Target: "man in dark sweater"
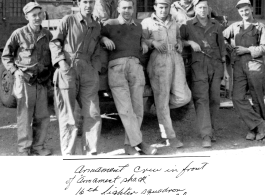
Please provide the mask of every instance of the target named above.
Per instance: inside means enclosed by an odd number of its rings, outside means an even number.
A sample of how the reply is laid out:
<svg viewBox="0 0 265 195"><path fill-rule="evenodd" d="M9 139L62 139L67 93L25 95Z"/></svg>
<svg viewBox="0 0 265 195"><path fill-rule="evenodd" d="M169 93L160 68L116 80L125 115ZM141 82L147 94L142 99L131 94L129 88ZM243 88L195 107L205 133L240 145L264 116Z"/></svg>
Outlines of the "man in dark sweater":
<svg viewBox="0 0 265 195"><path fill-rule="evenodd" d="M148 49L147 45L143 42L141 42L142 38L142 25L133 21L132 17L134 10L134 2L131 0L119 0L118 5L118 11L120 15L117 19L111 19L107 21L102 29L102 41L108 50L110 50L108 72L109 85L120 117L125 129L125 153L131 155L139 155L139 154L136 148L139 148L145 155L152 155L156 153L157 149L147 144L142 141L142 134L140 129L143 117L143 94L145 82L144 72L139 60L141 52L146 53Z"/></svg>

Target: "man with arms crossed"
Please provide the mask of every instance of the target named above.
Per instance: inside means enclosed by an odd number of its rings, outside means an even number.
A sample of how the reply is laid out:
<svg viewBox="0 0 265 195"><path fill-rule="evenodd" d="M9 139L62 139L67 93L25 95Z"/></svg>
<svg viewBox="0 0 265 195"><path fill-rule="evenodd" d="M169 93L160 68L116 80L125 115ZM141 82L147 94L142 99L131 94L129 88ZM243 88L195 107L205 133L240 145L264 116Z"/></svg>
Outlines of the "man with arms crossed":
<svg viewBox="0 0 265 195"><path fill-rule="evenodd" d="M249 0L240 0L236 6L238 12L242 19L242 21L231 24L223 33L224 37L227 42L230 49L234 50L235 58L233 68L234 68L233 75L233 104L243 120L249 128L249 132L246 137L247 140L262 140L265 136L265 123L264 86L264 79L265 73L263 56L265 53L265 25L253 19L253 9ZM253 107L251 105L246 95L248 89L252 97Z"/></svg>
<svg viewBox="0 0 265 195"><path fill-rule="evenodd" d="M97 155L97 147L100 135L101 127L101 120L99 106L98 89L99 91L99 77L98 73L101 67L101 64L99 58L99 46L100 26L92 17L93 9L95 4L95 0L79 0L78 4L81 11L73 15L65 16L62 20L50 44L50 48L52 53L52 63L57 69L54 75L55 93L55 101L58 108L61 148L62 155L71 155L75 154L75 146L77 131L76 122L74 117L75 99L79 103L83 117L82 152L87 155Z"/></svg>
<svg viewBox="0 0 265 195"><path fill-rule="evenodd" d="M185 46L191 46L192 50L192 62L191 66L192 78L191 87L193 99L195 106L198 128L201 134L203 147L211 147L211 141L217 141L214 135L215 125L215 119L219 109L220 103L220 86L223 75L227 80L229 76L226 69L225 59L226 51L224 41L220 24L216 20L212 19L208 16L208 8L209 8L207 0L199 0L194 4L196 17L188 21L180 27L181 35Z"/></svg>
<svg viewBox="0 0 265 195"><path fill-rule="evenodd" d="M156 153L156 148L150 146L142 141L142 134L140 129L143 118L143 95L145 80L143 68L139 60L141 53L141 48L145 54L148 50L147 45L141 40L142 36L142 26L133 20L134 4L133 0L119 0L118 7L119 17L116 19L111 19L106 22L102 30L102 41L106 47L110 50L108 72L109 85L121 120L125 129L125 153L131 155L139 155L138 148L146 155L152 155Z"/></svg>

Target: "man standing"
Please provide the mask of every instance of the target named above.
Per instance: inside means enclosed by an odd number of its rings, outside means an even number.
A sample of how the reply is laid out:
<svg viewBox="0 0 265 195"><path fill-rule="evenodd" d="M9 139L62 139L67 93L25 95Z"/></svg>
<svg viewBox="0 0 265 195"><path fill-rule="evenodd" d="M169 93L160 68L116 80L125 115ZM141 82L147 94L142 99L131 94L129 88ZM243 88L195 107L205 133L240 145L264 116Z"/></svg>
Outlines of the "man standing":
<svg viewBox="0 0 265 195"><path fill-rule="evenodd" d="M192 50L192 62L191 66L192 78L191 89L195 106L198 128L201 134L203 147L211 147L211 141L215 141L215 137L213 133L215 128L215 119L219 109L220 101L220 87L221 81L225 72L225 79L229 77L226 70L225 57L226 51L224 41L220 24L215 20L208 17L208 4L207 0L199 0L195 5L194 3L195 9L196 17L187 21L187 23L182 25L180 29L185 46L191 46Z"/></svg>
<svg viewBox="0 0 265 195"><path fill-rule="evenodd" d="M140 129L143 118L143 92L145 83L145 79L142 65L141 65L139 60L141 53L141 48L145 54L148 50L147 45L141 40L142 34L142 26L133 20L134 5L133 0L119 0L118 7L119 17L116 19L111 19L106 22L102 30L102 41L110 51L108 71L109 84L117 109L125 130L125 153L131 155L139 155L139 154L136 148L139 148L145 155L152 155L156 153L156 148L148 145L142 141L142 134Z"/></svg>
<svg viewBox="0 0 265 195"><path fill-rule="evenodd" d="M57 69L54 74L55 96L55 100L58 110L60 133L62 155L73 155L75 152L75 145L77 133L76 121L75 121L74 117L75 99L79 103L83 120L82 148L83 154L92 155L97 155L97 147L100 135L101 127L101 120L99 106L98 90L99 88L99 78L98 73L101 67L101 64L99 58L99 48L100 25L92 18L92 14L95 3L95 0L79 0L78 5L81 11L73 15L65 16L62 20L50 44L50 48L52 52L52 63Z"/></svg>
<svg viewBox="0 0 265 195"><path fill-rule="evenodd" d="M2 61L7 70L9 70L15 76L15 80L13 88L13 93L17 100L18 151L21 155L25 155L27 156L31 154L44 155L51 155L51 150L44 148L44 143L46 136L49 123L49 116L47 94L47 85L50 80L52 63L51 65L51 56L49 48L49 41L51 40L52 36L50 32L42 27L41 25L43 17L42 7L38 3L30 2L24 6L23 10L25 17L28 21L28 25L25 26L14 31L7 42L2 55Z"/></svg>
<svg viewBox="0 0 265 195"><path fill-rule="evenodd" d="M230 44L230 49L232 49L235 57L233 66L234 70L233 75L233 104L243 120L249 128L249 132L246 137L247 140L262 140L265 136L265 123L264 86L264 79L265 73L263 57L265 53L265 25L253 19L253 9L249 0L240 0L236 6L238 12L242 19L242 21L231 24L223 33L226 40ZM252 98L253 108L246 96L247 91L249 91Z"/></svg>
<svg viewBox="0 0 265 195"><path fill-rule="evenodd" d="M169 15L171 0L156 0L154 7L155 11L150 18L146 18L142 22L144 37L149 47L154 49L149 60L147 69L154 95L157 115L163 144L170 145L173 147L182 147L183 145L181 141L177 139L172 123L170 115L170 108L178 108L190 102L191 97L191 93L185 78L185 70L183 60L181 56L182 44L180 37L179 28L175 20L173 20L170 14Z"/></svg>

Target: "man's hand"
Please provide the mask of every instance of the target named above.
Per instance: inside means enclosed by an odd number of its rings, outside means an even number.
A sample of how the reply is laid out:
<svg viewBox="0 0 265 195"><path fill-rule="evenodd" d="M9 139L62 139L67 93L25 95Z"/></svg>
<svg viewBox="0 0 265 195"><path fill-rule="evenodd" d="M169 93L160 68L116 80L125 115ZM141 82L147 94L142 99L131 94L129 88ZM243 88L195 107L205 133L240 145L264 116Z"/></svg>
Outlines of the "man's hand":
<svg viewBox="0 0 265 195"><path fill-rule="evenodd" d="M66 71L70 69L70 67L68 63L64 60L62 60L58 62L60 69Z"/></svg>
<svg viewBox="0 0 265 195"><path fill-rule="evenodd" d="M115 50L115 46L114 42L106 37L103 37L101 40L108 50L113 51L111 50Z"/></svg>
<svg viewBox="0 0 265 195"><path fill-rule="evenodd" d="M182 53L183 49L183 46L182 41L178 41L178 42L175 46L176 50L178 53Z"/></svg>
<svg viewBox="0 0 265 195"><path fill-rule="evenodd" d="M17 69L14 74L15 78L19 80L23 83L24 83L24 73L19 69Z"/></svg>
<svg viewBox="0 0 265 195"><path fill-rule="evenodd" d="M242 55L248 53L250 53L249 49L245 47L240 46L236 46L238 47L235 47L236 53L238 55Z"/></svg>
<svg viewBox="0 0 265 195"><path fill-rule="evenodd" d="M153 41L152 44L156 50L157 49L160 53L166 53L167 51L167 44L156 41Z"/></svg>
<svg viewBox="0 0 265 195"><path fill-rule="evenodd" d="M144 42L143 41L141 45L142 47L142 53L144 54L148 52L148 47L146 43Z"/></svg>
<svg viewBox="0 0 265 195"><path fill-rule="evenodd" d="M195 52L200 52L201 50L201 48L199 44L193 41L189 40L188 43L192 48L194 51Z"/></svg>

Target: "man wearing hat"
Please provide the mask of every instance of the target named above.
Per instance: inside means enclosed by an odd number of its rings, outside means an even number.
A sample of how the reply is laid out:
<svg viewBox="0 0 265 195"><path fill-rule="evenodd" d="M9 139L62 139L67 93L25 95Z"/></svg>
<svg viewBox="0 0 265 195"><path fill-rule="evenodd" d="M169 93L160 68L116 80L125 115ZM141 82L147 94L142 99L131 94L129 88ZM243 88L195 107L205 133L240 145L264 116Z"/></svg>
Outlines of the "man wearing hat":
<svg viewBox="0 0 265 195"><path fill-rule="evenodd" d="M109 84L117 109L125 130L125 141L124 145L125 153L129 155L139 155L138 148L146 155L154 155L157 151L157 149L144 142L142 137L141 128L143 117L143 96L145 81L143 67L140 63L139 59L142 54L140 53L146 53L148 49L147 45L142 40L142 28L141 24L136 22L133 20L134 6L134 0L119 0L118 7L119 17L116 19L111 19L104 23L102 30L102 41L108 50L110 50L108 69L108 74Z"/></svg>
<svg viewBox="0 0 265 195"><path fill-rule="evenodd" d="M154 5L155 13L152 14L151 17L147 18L142 21L144 39L147 43L150 49L153 49L149 60L147 69L154 95L156 109L162 140L162 144L176 148L182 147L183 145L181 141L176 136L175 130L173 128L172 121L170 115L170 109L180 107L190 102L191 97L191 93L186 81L184 64L181 56L182 48L182 43L180 37L179 28L175 20L173 20L170 14L170 10L171 0L156 0Z"/></svg>
<svg viewBox="0 0 265 195"><path fill-rule="evenodd" d="M78 0L78 5L81 11L72 15L65 16L62 20L55 33L53 38L50 43L50 48L52 52L52 63L57 68L54 74L55 96L55 104L58 108L61 148L62 155L75 155L77 131L77 125L74 116L75 101L76 99L80 107L83 118L82 135L82 151L84 155L97 155L98 143L100 137L101 127L101 121L98 92L99 88L99 76L98 74L101 68L101 63L99 58L100 52L99 42L100 32L100 25L93 19L92 15L95 3L95 0Z"/></svg>
<svg viewBox="0 0 265 195"><path fill-rule="evenodd" d="M199 130L202 138L202 147L211 147L211 141L215 141L214 131L215 127L215 120L220 104L220 87L221 81L225 73L225 78L229 77L226 70L225 58L226 52L224 41L220 24L215 20L208 17L208 2L205 0L196 1L195 8L195 12L196 16L185 24L182 25L180 29L182 38L185 46L191 46L192 50L192 61L191 68L192 76L191 89L196 112L197 124Z"/></svg>
<svg viewBox="0 0 265 195"><path fill-rule="evenodd" d="M47 86L50 80L52 63L51 65L51 56L49 48L49 41L51 40L52 36L50 32L42 27L41 25L43 17L42 8L38 3L32 2L26 4L23 10L25 17L28 21L28 25L25 26L14 31L8 40L2 54L2 61L7 70L8 70L14 75L15 79L13 89L13 93L17 100L18 151L19 151L21 155L28 155L32 154L41 155L47 155L51 154L51 150L44 148L44 143L46 136L49 123L49 118L47 94Z"/></svg>
<svg viewBox="0 0 265 195"><path fill-rule="evenodd" d="M242 21L231 24L223 33L223 34L228 46L232 49L235 57L233 67L234 70L233 75L233 103L235 108L244 122L245 122L249 129L249 131L246 137L247 140L262 140L265 136L265 123L264 86L264 79L265 73L263 56L265 53L265 26L253 18L253 9L249 0L240 0L236 5L238 12L242 19ZM249 90L252 99L253 107L251 105L246 95Z"/></svg>

